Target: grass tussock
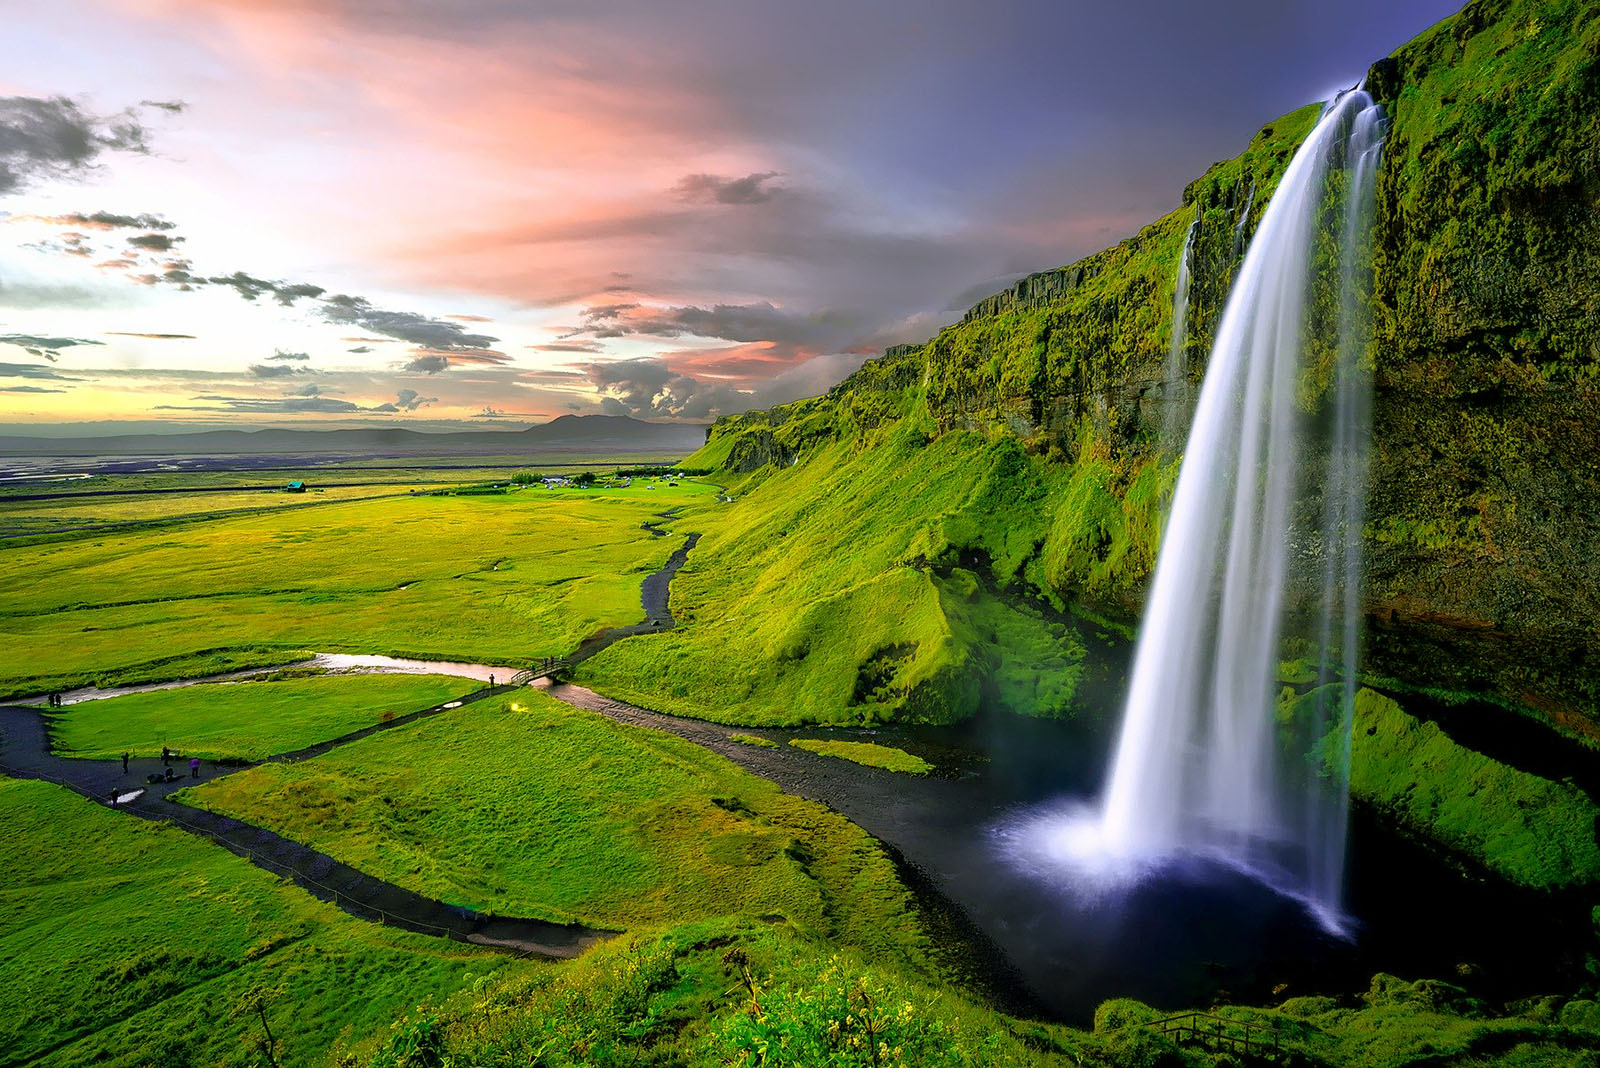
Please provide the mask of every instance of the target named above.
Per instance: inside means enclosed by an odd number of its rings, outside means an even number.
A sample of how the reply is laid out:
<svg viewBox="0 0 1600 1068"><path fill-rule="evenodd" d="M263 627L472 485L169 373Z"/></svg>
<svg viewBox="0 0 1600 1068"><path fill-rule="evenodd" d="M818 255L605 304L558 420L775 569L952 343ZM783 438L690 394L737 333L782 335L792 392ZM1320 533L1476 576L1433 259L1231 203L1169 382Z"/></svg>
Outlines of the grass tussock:
<svg viewBox="0 0 1600 1068"><path fill-rule="evenodd" d="M790 745L818 754L840 758L862 765L879 768L899 773L922 775L934 771L934 765L914 755L897 748L873 743L836 740L794 738L789 741Z"/></svg>

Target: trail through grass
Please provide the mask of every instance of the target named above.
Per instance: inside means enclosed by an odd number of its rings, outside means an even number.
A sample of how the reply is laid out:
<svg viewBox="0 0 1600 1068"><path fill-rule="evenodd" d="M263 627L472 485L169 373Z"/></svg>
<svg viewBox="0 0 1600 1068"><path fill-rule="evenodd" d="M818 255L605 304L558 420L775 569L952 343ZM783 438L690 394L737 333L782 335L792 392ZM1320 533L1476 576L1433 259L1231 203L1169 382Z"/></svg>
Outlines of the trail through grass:
<svg viewBox="0 0 1600 1068"><path fill-rule="evenodd" d="M909 897L882 848L859 828L822 806L799 799L691 742L650 730L622 725L532 691L508 700L482 701L358 741L295 766L263 765L182 793L183 801L269 827L360 869L424 894L486 911L631 930L723 915L780 915L810 934L906 958L923 952Z"/></svg>
<svg viewBox="0 0 1600 1068"><path fill-rule="evenodd" d="M0 894L0 1065L105 1066L261 1063L248 1044L261 1025L234 1013L242 997L253 990L268 993L268 1022L283 1042L282 1063L320 1064L341 1037L362 1038L428 995L439 996L512 964L511 958L356 920L224 850L175 829L118 815L51 784L0 779L0 869L7 873Z"/></svg>

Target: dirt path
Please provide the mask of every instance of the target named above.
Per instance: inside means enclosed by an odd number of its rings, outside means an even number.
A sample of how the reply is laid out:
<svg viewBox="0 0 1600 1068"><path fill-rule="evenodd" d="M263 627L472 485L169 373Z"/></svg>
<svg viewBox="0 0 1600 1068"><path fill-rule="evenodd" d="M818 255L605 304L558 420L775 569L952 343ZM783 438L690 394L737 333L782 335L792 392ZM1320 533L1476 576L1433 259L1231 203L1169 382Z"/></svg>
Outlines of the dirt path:
<svg viewBox="0 0 1600 1068"><path fill-rule="evenodd" d="M146 776L166 771L159 758L136 758L124 774L120 762L62 758L51 752L49 722L38 710L0 705L0 770L13 778L48 780L103 804L116 795L126 799L115 807L133 817L166 823L218 843L260 867L290 879L306 891L356 917L417 932L554 959L574 958L591 944L617 933L531 919L490 916L423 896L353 868L311 848L254 825L167 800L171 792L235 772L241 768L203 764L196 779L189 776L185 758L172 762L178 776L173 782L147 783ZM304 760L359 738L447 710L442 704L271 759ZM509 691L509 686L483 690L450 707Z"/></svg>

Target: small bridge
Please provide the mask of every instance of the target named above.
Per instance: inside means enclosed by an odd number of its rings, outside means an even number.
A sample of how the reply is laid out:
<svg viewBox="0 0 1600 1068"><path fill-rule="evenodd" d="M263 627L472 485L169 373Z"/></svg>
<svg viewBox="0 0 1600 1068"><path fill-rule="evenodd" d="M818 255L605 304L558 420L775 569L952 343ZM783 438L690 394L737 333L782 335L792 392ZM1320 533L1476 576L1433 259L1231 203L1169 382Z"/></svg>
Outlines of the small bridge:
<svg viewBox="0 0 1600 1068"><path fill-rule="evenodd" d="M538 663L513 675L507 684L513 686L523 686L542 678L550 678L571 668L572 661L565 657L553 657L543 659Z"/></svg>
<svg viewBox="0 0 1600 1068"><path fill-rule="evenodd" d="M1229 1052L1250 1059L1279 1062L1283 1054L1278 1030L1274 1027L1197 1012L1191 1012L1144 1024L1147 1029L1171 1038L1181 1045L1197 1046L1213 1052Z"/></svg>

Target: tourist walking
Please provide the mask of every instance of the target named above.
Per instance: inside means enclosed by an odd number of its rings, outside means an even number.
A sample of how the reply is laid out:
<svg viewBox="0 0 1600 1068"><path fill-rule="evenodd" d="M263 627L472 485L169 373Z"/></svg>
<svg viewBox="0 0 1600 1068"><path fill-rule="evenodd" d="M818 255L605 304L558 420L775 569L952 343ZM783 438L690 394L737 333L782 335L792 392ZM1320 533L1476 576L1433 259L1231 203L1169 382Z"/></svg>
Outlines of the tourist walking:
<svg viewBox="0 0 1600 1068"><path fill-rule="evenodd" d="M128 774L130 754L125 751L121 755L122 765L124 774Z"/></svg>
<svg viewBox="0 0 1600 1068"><path fill-rule="evenodd" d="M170 750L165 744L162 749L161 759L164 765L170 765L170 759L171 755Z"/></svg>
<svg viewBox="0 0 1600 1068"><path fill-rule="evenodd" d="M198 757L194 757L189 760L189 765L191 773L191 778L198 779L198 773L201 765L201 761Z"/></svg>

